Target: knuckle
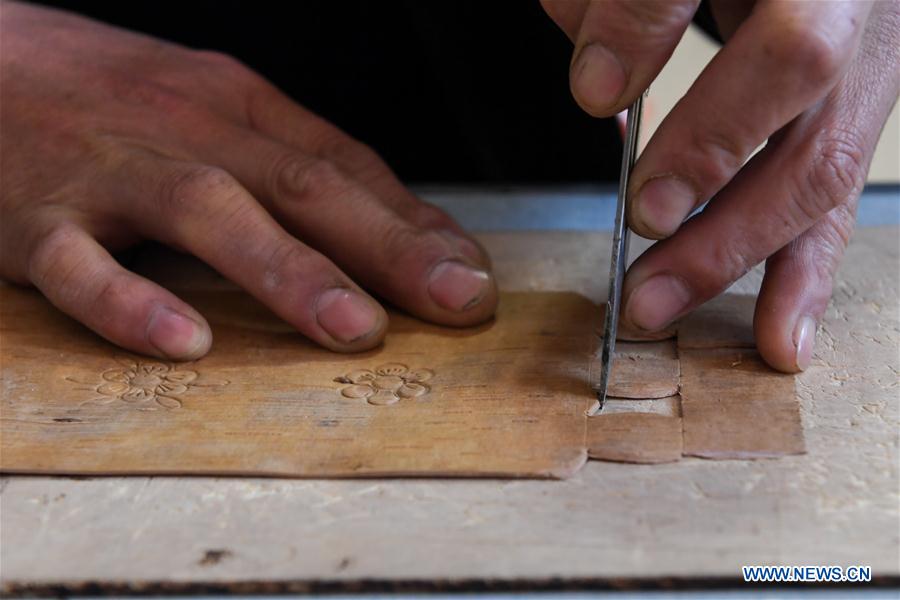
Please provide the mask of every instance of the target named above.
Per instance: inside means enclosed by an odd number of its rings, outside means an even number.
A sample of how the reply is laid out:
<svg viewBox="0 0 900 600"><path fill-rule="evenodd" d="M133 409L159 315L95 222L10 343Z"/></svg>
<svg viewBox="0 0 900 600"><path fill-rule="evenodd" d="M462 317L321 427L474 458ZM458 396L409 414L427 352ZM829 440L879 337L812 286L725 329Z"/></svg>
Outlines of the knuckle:
<svg viewBox="0 0 900 600"><path fill-rule="evenodd" d="M711 127L703 131L695 131L691 140L692 153L697 157L694 168L698 173L699 183L712 182L719 184L729 180L735 172L739 170L745 161L750 151L736 136Z"/></svg>
<svg viewBox="0 0 900 600"><path fill-rule="evenodd" d="M820 216L843 204L847 204L853 197L861 192L866 177L865 154L859 142L849 135L831 137L819 144L814 160L806 174L805 197L800 199L803 203L808 203L815 212L816 220Z"/></svg>
<svg viewBox="0 0 900 600"><path fill-rule="evenodd" d="M278 192L310 201L326 199L343 190L349 185L349 180L332 161L321 159L311 159L298 155L289 155L276 163L272 176L274 189Z"/></svg>
<svg viewBox="0 0 900 600"><path fill-rule="evenodd" d="M195 100L173 87L162 82L151 79L132 76L121 76L117 73L108 80L106 86L114 97L126 104L168 115L170 117L186 114L193 114L199 110Z"/></svg>
<svg viewBox="0 0 900 600"><path fill-rule="evenodd" d="M311 287L316 287L314 283L330 276L334 269L333 264L322 255L299 244L288 241L281 241L275 245L265 262L263 273L263 286L269 293L273 294L285 289L299 289Z"/></svg>
<svg viewBox="0 0 900 600"><path fill-rule="evenodd" d="M828 213L823 220L823 225L825 229L823 236L834 246L842 250L848 246L853 232L856 218L855 212L850 204L841 204Z"/></svg>
<svg viewBox="0 0 900 600"><path fill-rule="evenodd" d="M812 30L807 30L804 35L797 37L794 53L796 66L813 81L828 80L839 73L844 62L843 53L837 44L826 33Z"/></svg>
<svg viewBox="0 0 900 600"><path fill-rule="evenodd" d="M694 14L697 0L626 0L618 4L629 19L639 24L643 34L662 29L667 32L669 27L688 23Z"/></svg>
<svg viewBox="0 0 900 600"><path fill-rule="evenodd" d="M339 164L351 164L359 166L365 166L380 162L380 158L372 148L365 144L342 134L334 134L329 136L320 144L318 155Z"/></svg>
<svg viewBox="0 0 900 600"><path fill-rule="evenodd" d="M846 59L845 52L836 39L832 31L809 27L805 23L797 21L787 21L781 25L766 46L769 50L774 63L781 67L788 65L796 72L801 73L804 80L816 85L830 80L841 71Z"/></svg>
<svg viewBox="0 0 900 600"><path fill-rule="evenodd" d="M197 212L210 204L224 206L243 192L240 184L226 171L217 167L202 165L175 173L165 185L162 193L158 195L157 202L160 213L167 218L178 219Z"/></svg>
<svg viewBox="0 0 900 600"><path fill-rule="evenodd" d="M808 168L800 172L796 179L786 203L781 207L780 214L782 223L786 233L794 233L804 230L838 207L851 205L856 196L860 193L865 180L865 154L858 143L850 135L832 136L817 144L813 150Z"/></svg>
<svg viewBox="0 0 900 600"><path fill-rule="evenodd" d="M377 263L383 272L377 274L381 277L395 276L399 274L405 277L416 271L416 267L429 265L452 254L448 244L440 235L433 231L427 231L399 222L389 228L382 237L383 242L381 248L383 255Z"/></svg>
<svg viewBox="0 0 900 600"><path fill-rule="evenodd" d="M710 256L711 260L701 261L699 270L692 278L703 295L711 297L720 293L732 282L740 278L756 265L760 261L751 255L747 241L738 238L724 241L723 243L713 245Z"/></svg>
<svg viewBox="0 0 900 600"><path fill-rule="evenodd" d="M29 279L37 286L41 288L52 283L61 288L67 287L67 282L77 269L67 258L80 233L76 226L65 223L61 223L53 226L39 237L35 243L28 259L27 271Z"/></svg>
<svg viewBox="0 0 900 600"><path fill-rule="evenodd" d="M219 76L234 80L238 80L252 78L256 77L255 72L238 59L231 55L223 52L213 50L203 49L193 51L193 55L196 60L216 72Z"/></svg>
<svg viewBox="0 0 900 600"><path fill-rule="evenodd" d="M855 218L850 205L841 205L832 210L809 230L808 234L801 235L791 243L791 254L798 257L804 273L806 277L813 278L816 283L831 282L842 257L851 237Z"/></svg>
<svg viewBox="0 0 900 600"><path fill-rule="evenodd" d="M134 291L131 287L129 277L123 274L113 274L99 287L94 298L91 298L91 304L95 309L94 314L101 320L108 320L115 317L120 311L122 307L128 304L134 297Z"/></svg>

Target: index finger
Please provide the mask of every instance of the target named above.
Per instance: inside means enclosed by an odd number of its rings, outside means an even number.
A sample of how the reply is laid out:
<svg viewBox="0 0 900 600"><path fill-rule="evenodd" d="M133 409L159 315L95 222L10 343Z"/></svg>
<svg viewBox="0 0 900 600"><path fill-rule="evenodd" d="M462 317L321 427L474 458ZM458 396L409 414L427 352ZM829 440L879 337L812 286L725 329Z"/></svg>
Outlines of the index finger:
<svg viewBox="0 0 900 600"><path fill-rule="evenodd" d="M658 128L634 168L628 206L629 225L642 236L657 239L672 235L691 211L708 200L730 181L757 147L773 134L826 95L833 87L853 58L871 6L871 2L780 2L770 0L762 4L738 30Z"/></svg>
<svg viewBox="0 0 900 600"><path fill-rule="evenodd" d="M570 72L570 84L573 95L581 107L591 115L599 117L611 116L625 109L647 88L668 60L685 31L700 0L592 0L585 11L577 37Z"/></svg>

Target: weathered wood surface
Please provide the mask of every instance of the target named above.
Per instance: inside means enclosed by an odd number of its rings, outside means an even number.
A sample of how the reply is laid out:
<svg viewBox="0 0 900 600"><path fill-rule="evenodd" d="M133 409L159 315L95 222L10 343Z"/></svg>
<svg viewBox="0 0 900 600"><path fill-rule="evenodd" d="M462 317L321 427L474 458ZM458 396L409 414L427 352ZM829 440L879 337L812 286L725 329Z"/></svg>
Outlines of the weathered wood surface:
<svg viewBox="0 0 900 600"><path fill-rule="evenodd" d="M679 392L680 366L674 340L639 342L617 341L607 394L611 398L646 399L654 399L670 397ZM595 357L591 370L591 378L594 385L599 383L600 364L599 357Z"/></svg>
<svg viewBox="0 0 900 600"><path fill-rule="evenodd" d="M870 564L875 575L899 575L898 387L900 334L897 228L858 230L841 270L811 368L798 379L808 454L775 460L722 462L691 458L660 466L592 462L567 481L315 481L157 477L72 479L45 477L8 477L1 479L2 579L6 586L32 582L189 582L289 581L382 579L501 580L590 578L737 577L742 564ZM481 237L494 256L502 288L576 291L598 300L604 295L602 270L609 247L608 235L569 233L492 234ZM754 271L736 288L747 291L758 285L760 272ZM200 285L216 279L182 271L176 275Z"/></svg>
<svg viewBox="0 0 900 600"><path fill-rule="evenodd" d="M805 452L804 436L796 404L795 380L793 376L775 372L764 363L756 351L731 348L680 349L680 361L682 370L681 405L684 427L684 455L713 459L754 458L780 457L786 454L801 454Z"/></svg>
<svg viewBox="0 0 900 600"><path fill-rule="evenodd" d="M681 461L683 446L681 417L667 416L649 412L620 413L615 412L610 414L601 414L588 420L586 441L590 458L630 463L650 464Z"/></svg>
<svg viewBox="0 0 900 600"><path fill-rule="evenodd" d="M122 352L58 312L36 292L0 286L0 340L4 345L0 397L0 466L5 472L40 474L259 475L298 477L440 476L569 477L585 463L585 412L594 399L587 381L592 337L584 325L597 317L596 305L581 295L561 292L505 292L495 319L479 327L466 329L437 327L393 311L385 343L372 351L346 356L325 350L303 338L247 294L237 291L187 292L180 295L208 318L216 343L209 355L192 363L172 364Z"/></svg>

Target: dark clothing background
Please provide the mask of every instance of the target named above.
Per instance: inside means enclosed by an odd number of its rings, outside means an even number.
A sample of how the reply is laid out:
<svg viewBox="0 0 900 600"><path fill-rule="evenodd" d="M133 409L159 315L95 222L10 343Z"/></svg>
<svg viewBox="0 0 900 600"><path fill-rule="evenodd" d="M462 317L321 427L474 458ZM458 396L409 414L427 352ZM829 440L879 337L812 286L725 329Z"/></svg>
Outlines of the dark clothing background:
<svg viewBox="0 0 900 600"><path fill-rule="evenodd" d="M217 0L50 0L44 3L197 48L213 49L232 54L259 72L299 102L375 148L404 181L495 182L531 182L614 181L618 176L621 142L613 119L593 119L579 109L569 93L568 68L573 46L534 0Z"/></svg>

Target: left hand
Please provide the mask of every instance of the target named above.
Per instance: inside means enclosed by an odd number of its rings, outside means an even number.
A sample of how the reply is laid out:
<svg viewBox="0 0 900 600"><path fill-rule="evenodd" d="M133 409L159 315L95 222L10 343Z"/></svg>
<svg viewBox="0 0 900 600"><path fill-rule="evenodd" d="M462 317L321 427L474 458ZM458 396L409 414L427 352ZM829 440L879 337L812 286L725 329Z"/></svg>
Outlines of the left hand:
<svg viewBox="0 0 900 600"><path fill-rule="evenodd" d="M623 291L623 320L638 329L657 330L718 294L765 258L767 270L757 302L754 329L759 352L772 367L789 373L804 369L810 364L817 326L831 296L833 277L853 230L856 206L880 132L900 91L900 1L837 0L816 2L774 0L713 0L712 11L727 42L656 131L634 168L629 191L628 217L631 228L641 236L661 240L630 267ZM542 0L545 10L576 44L570 74L573 96L586 111L597 117L611 116L627 108L664 66L691 20L699 0ZM708 208L683 224L685 217L711 198ZM768 140L765 148L748 161L755 148Z"/></svg>

